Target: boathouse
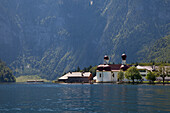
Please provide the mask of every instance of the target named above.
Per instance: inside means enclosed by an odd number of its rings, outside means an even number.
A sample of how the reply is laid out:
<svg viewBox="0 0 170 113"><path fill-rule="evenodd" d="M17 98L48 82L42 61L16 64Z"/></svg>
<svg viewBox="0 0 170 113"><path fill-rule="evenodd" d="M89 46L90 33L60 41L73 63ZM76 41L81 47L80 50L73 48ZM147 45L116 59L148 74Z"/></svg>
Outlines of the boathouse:
<svg viewBox="0 0 170 113"><path fill-rule="evenodd" d="M68 73L64 75L58 79L59 82L72 83L87 83L91 80L92 74L89 72L68 72Z"/></svg>

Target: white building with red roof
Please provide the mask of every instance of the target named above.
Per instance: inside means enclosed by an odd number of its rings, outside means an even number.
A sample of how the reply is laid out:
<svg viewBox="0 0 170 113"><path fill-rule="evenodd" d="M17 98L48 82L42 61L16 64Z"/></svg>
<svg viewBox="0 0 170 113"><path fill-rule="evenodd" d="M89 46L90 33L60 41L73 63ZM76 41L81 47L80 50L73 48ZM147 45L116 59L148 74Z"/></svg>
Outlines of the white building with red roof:
<svg viewBox="0 0 170 113"><path fill-rule="evenodd" d="M122 64L108 64L109 60L109 58L106 54L104 57L104 64L102 64L98 65L96 72L96 76L92 79L95 80L97 82L117 82L118 80L118 72L121 70L125 71L130 67L132 66L130 65L126 65L126 58L127 58L126 54L122 54ZM154 69L158 67L154 66L138 66L140 65L136 66L136 67L139 71L141 75L143 80L146 81L147 81L146 76L149 71L151 71L156 70ZM125 79L124 77L124 81L127 81L126 77Z"/></svg>
<svg viewBox="0 0 170 113"><path fill-rule="evenodd" d="M114 82L118 81L118 77L117 76L119 71L121 70L125 71L131 66L126 65L126 57L128 57L124 54L122 54L122 64L108 64L109 60L109 58L106 54L104 57L104 64L102 64L98 65L96 72L96 75L93 79L97 82Z"/></svg>

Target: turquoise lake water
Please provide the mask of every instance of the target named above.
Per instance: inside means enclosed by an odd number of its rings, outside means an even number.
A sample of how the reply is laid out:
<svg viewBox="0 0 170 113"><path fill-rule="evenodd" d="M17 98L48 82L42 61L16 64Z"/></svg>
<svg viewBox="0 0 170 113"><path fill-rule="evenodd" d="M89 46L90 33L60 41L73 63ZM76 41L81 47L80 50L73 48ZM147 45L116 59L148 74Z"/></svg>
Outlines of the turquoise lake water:
<svg viewBox="0 0 170 113"><path fill-rule="evenodd" d="M142 112L144 113L146 112L150 113L161 112L170 112L170 86L154 85L135 85L101 84L62 84L42 83L38 84L18 83L13 83L11 84L0 84L0 113L40 113L40 112L44 113L48 112L63 113L109 113L115 112L130 113Z"/></svg>

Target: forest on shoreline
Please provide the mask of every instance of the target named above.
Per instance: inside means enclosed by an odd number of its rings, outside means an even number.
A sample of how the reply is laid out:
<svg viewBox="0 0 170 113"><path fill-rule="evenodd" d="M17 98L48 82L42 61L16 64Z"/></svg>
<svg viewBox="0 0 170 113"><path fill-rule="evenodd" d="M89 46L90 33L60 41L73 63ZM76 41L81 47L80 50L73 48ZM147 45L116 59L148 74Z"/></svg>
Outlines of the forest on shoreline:
<svg viewBox="0 0 170 113"><path fill-rule="evenodd" d="M13 74L12 70L1 60L0 61L0 82L15 82L16 80L14 75Z"/></svg>

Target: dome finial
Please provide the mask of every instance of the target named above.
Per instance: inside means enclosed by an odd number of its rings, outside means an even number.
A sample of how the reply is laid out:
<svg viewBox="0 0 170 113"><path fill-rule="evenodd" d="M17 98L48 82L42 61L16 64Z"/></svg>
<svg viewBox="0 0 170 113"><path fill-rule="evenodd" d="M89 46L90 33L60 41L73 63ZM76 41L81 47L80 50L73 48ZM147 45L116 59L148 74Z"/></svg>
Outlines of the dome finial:
<svg viewBox="0 0 170 113"><path fill-rule="evenodd" d="M125 53L123 53L121 57L122 57L122 64L125 65L126 65L126 59L127 57Z"/></svg>
<svg viewBox="0 0 170 113"><path fill-rule="evenodd" d="M104 64L108 64L109 60L109 58L106 54L104 57Z"/></svg>
<svg viewBox="0 0 170 113"><path fill-rule="evenodd" d="M122 60L126 60L126 56L127 57L125 53L123 53L121 57L122 57Z"/></svg>

